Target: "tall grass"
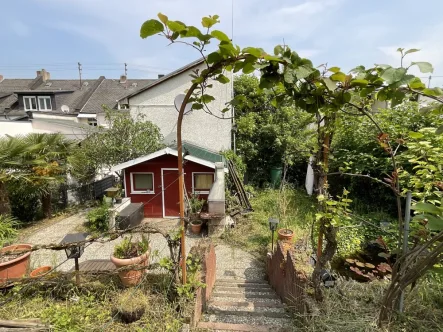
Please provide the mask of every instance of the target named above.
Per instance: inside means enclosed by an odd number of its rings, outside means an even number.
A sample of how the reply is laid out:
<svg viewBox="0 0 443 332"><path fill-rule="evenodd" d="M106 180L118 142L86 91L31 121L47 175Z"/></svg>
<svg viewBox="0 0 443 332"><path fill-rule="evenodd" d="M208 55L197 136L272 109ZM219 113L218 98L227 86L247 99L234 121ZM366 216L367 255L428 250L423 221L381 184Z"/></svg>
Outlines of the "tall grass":
<svg viewBox="0 0 443 332"><path fill-rule="evenodd" d="M269 189L257 191L251 200L254 211L245 217L237 222L236 227L228 232L225 236L225 240L232 244L237 245L251 252L262 255L260 257L267 257L264 255L271 246L271 233L268 222L270 217L280 218L279 228L288 228L294 231L294 240L305 238L308 234L314 218L315 210L314 206L315 200L307 195L301 189L296 189L288 188L286 192L286 199L288 203L284 215L283 214L281 201L282 199L282 193L278 190Z"/></svg>

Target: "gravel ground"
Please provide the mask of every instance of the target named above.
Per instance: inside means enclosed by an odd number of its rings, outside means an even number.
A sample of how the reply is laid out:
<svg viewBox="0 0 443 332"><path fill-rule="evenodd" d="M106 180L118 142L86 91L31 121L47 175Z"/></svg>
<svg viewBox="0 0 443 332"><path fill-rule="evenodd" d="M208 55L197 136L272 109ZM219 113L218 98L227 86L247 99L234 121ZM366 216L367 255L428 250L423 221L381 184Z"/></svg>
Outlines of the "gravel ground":
<svg viewBox="0 0 443 332"><path fill-rule="evenodd" d="M86 212L82 212L40 230L27 238L24 242L29 243L34 245L39 244L59 244L66 234L79 232L78 230L86 220ZM104 243L93 243L87 246L83 254L79 260L80 263L88 260L97 259L109 259L116 244L120 243L123 239L121 236L119 239ZM34 268L45 265L56 266L67 259L64 251L44 250L39 250L31 254L31 267ZM165 238L160 234L150 234L151 250L151 262L157 262L163 257L169 257L169 251ZM193 244L202 236L192 235L187 237L186 248L188 253ZM74 267L74 260L72 259L61 265L57 270L67 271ZM173 228L177 225L176 221L172 222L167 219L164 223L167 228ZM140 234L133 234L134 239L140 238Z"/></svg>

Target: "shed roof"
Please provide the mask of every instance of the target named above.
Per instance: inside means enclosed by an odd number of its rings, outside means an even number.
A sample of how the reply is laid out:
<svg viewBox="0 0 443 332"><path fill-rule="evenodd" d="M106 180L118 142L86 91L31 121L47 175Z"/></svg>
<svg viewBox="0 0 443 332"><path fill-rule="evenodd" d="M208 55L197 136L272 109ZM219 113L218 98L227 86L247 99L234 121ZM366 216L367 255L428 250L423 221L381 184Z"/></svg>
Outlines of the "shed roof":
<svg viewBox="0 0 443 332"><path fill-rule="evenodd" d="M169 155L178 156L178 151L174 149L168 147L161 150L155 152L148 155L144 156L122 163L111 168L111 171L116 172L114 171L119 171L132 166L151 160L164 155ZM184 159L210 168L215 169L215 163L192 155L184 155ZM227 172L226 168L224 172Z"/></svg>

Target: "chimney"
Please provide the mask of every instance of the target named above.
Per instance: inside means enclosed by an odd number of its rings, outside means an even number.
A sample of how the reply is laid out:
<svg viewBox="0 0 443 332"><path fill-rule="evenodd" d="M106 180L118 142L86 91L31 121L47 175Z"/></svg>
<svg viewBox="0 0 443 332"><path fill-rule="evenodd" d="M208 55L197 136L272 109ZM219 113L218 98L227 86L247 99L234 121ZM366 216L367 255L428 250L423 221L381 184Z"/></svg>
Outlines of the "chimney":
<svg viewBox="0 0 443 332"><path fill-rule="evenodd" d="M125 75L121 75L120 78L120 83L123 84L127 82L127 76Z"/></svg>
<svg viewBox="0 0 443 332"><path fill-rule="evenodd" d="M158 74L158 79L159 79L165 76L164 74Z"/></svg>
<svg viewBox="0 0 443 332"><path fill-rule="evenodd" d="M0 75L0 82L2 82L4 77L2 76L4 75Z"/></svg>
<svg viewBox="0 0 443 332"><path fill-rule="evenodd" d="M43 82L45 82L49 80L50 78L50 73L48 72L44 69L43 69L41 70L40 70L36 72L37 78L41 76L43 80Z"/></svg>

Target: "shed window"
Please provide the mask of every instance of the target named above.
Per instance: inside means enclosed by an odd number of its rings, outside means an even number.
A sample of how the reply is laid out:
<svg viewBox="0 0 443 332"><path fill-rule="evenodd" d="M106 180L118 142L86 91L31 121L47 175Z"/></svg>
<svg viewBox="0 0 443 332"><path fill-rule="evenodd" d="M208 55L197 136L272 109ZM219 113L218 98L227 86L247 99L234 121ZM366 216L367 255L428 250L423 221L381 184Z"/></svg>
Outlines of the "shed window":
<svg viewBox="0 0 443 332"><path fill-rule="evenodd" d="M193 173L193 189L194 193L207 194L208 194L213 183L214 179L214 174L212 173Z"/></svg>
<svg viewBox="0 0 443 332"><path fill-rule="evenodd" d="M132 193L147 193L149 194L154 193L153 177L153 173L131 173L131 177Z"/></svg>
<svg viewBox="0 0 443 332"><path fill-rule="evenodd" d="M42 97L38 97L39 109L42 111L48 110L52 110L51 98L48 96L40 96Z"/></svg>
<svg viewBox="0 0 443 332"><path fill-rule="evenodd" d="M37 106L36 97L25 97L27 96L23 97L24 103L24 107L26 111L33 110L37 110Z"/></svg>

